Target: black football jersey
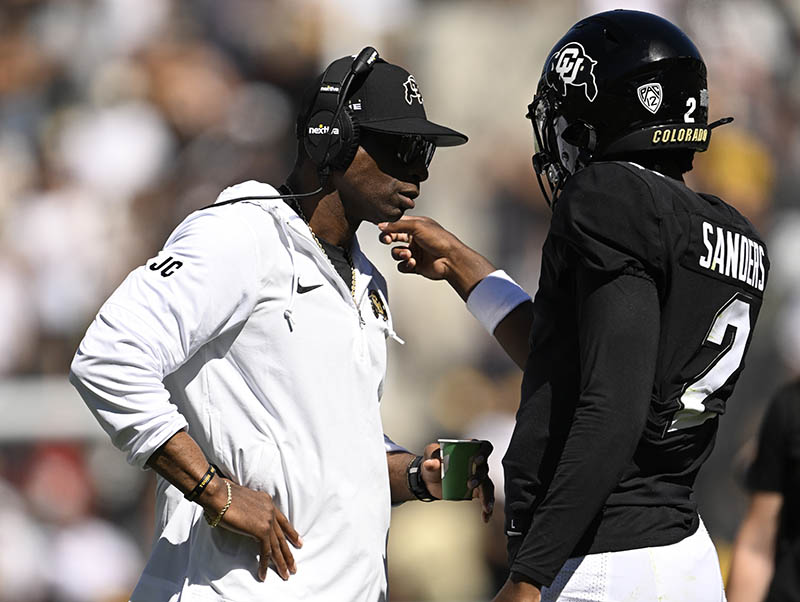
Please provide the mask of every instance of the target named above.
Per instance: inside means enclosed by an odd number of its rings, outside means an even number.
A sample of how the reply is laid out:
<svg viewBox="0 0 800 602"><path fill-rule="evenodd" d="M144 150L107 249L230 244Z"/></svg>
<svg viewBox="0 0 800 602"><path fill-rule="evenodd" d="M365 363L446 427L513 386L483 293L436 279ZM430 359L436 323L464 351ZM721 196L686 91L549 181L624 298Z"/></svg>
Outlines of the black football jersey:
<svg viewBox="0 0 800 602"><path fill-rule="evenodd" d="M719 418L741 372L766 285L769 263L765 246L756 230L742 215L717 197L693 192L681 182L628 162L597 162L572 175L554 208L550 230L544 246L539 288L534 300L534 319L517 423L504 463L506 490L506 519L511 569L547 585L568 557L674 543L695 532L699 520L692 493L695 476L712 449Z"/></svg>

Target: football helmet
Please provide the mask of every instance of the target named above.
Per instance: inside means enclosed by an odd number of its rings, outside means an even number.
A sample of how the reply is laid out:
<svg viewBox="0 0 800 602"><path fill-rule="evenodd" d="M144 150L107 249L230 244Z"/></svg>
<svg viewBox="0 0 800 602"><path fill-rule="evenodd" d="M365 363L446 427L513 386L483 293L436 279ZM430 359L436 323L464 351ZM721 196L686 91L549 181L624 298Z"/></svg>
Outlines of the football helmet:
<svg viewBox="0 0 800 602"><path fill-rule="evenodd" d="M667 20L649 13L630 10L614 10L593 15L578 22L558 41L548 55L527 117L532 120L536 147L533 162L542 191L549 204L555 200L570 175L593 160L623 156L642 151L684 149L703 152L708 147L711 128L733 120L729 117L708 125L708 98L706 66L694 43L677 27ZM550 192L545 191L543 176L548 180Z"/></svg>

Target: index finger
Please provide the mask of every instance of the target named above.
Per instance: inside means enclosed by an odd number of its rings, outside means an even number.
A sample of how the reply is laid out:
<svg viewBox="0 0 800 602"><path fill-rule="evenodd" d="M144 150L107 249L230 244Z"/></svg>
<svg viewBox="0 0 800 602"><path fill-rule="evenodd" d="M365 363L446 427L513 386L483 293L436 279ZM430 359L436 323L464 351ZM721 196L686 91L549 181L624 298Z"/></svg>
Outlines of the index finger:
<svg viewBox="0 0 800 602"><path fill-rule="evenodd" d="M487 476L489 471L488 462L488 458L493 450L493 446L491 442L487 440L483 440L473 439L473 441L480 441L480 445L478 450L474 457L470 467L471 472L470 477L474 477L481 480Z"/></svg>
<svg viewBox="0 0 800 602"><path fill-rule="evenodd" d="M489 468L488 464L485 460L473 462L470 467L470 473L468 476L470 480L476 480L477 482L481 482L488 477L489 472Z"/></svg>
<svg viewBox="0 0 800 602"><path fill-rule="evenodd" d="M377 224L382 233L400 233L413 234L417 227L425 220L420 216L404 216L393 222L382 222Z"/></svg>

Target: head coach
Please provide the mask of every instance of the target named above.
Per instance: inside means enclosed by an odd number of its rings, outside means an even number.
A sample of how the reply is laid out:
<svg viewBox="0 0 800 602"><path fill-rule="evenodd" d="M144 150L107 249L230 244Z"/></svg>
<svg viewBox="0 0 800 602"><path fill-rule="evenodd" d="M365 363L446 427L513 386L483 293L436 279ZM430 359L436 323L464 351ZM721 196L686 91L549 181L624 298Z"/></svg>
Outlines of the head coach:
<svg viewBox="0 0 800 602"><path fill-rule="evenodd" d="M387 338L396 339L384 278L361 251L355 234L360 222L395 221L414 206L436 146L463 145L467 136L427 120L420 91L411 73L380 59L373 48L365 48L359 55L334 61L307 92L297 118L298 157L294 170L279 188L251 180L224 190L215 203L190 215L175 229L160 252L132 272L104 304L82 340L69 377L100 424L132 464L158 473L155 540L152 553L131 599L136 601L387 600L386 550L391 504L416 498L429 501L442 496L435 443L417 457L384 436L379 409L385 374ZM485 478L474 494L483 498L484 519L492 510L491 482Z"/></svg>

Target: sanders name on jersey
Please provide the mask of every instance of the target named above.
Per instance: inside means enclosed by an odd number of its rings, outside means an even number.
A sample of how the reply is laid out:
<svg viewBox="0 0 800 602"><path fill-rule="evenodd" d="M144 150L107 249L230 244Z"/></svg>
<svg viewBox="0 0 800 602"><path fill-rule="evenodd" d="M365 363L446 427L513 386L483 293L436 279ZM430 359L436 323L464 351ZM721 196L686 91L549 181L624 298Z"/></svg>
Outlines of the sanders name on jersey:
<svg viewBox="0 0 800 602"><path fill-rule="evenodd" d="M759 243L750 239L738 232L731 231L705 221L702 223L703 243L707 252L699 260L700 267L715 271L723 275L737 279L760 291L764 290L766 275L763 259L765 254L764 247Z"/></svg>

